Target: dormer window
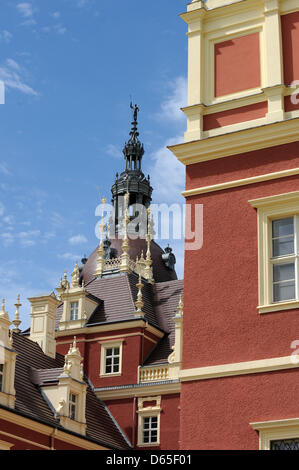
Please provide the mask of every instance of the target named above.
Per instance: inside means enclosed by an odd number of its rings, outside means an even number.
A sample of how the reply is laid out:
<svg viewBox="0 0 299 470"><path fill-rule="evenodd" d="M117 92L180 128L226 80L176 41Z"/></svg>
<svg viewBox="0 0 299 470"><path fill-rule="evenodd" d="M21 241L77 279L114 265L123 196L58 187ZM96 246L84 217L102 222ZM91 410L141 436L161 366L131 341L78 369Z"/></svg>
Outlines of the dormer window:
<svg viewBox="0 0 299 470"><path fill-rule="evenodd" d="M69 418L73 420L76 420L77 410L77 395L70 393L69 398Z"/></svg>
<svg viewBox="0 0 299 470"><path fill-rule="evenodd" d="M70 319L71 321L78 320L79 306L79 302L72 302L70 308Z"/></svg>
<svg viewBox="0 0 299 470"><path fill-rule="evenodd" d="M4 364L0 364L0 392L4 391L3 390L4 382Z"/></svg>

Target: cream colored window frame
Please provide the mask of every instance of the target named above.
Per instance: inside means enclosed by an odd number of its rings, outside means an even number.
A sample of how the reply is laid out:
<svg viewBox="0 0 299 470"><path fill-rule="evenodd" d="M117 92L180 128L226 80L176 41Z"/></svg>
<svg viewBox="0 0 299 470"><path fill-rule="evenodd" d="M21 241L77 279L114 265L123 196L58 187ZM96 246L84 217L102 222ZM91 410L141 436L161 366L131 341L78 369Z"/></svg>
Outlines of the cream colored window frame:
<svg viewBox="0 0 299 470"><path fill-rule="evenodd" d="M249 201L251 205L257 209L258 219L258 241L259 303L258 309L260 313L265 313L285 310L299 308L299 273L296 267L296 300L273 302L273 293L272 266L274 262L279 262L282 258L275 260L271 259L272 255L272 220L281 219L296 216L296 225L294 225L296 254L295 256L284 257L285 261L297 258L295 265L298 266L299 242L299 191L272 196L255 200Z"/></svg>
<svg viewBox="0 0 299 470"><path fill-rule="evenodd" d="M123 344L123 340L118 340L120 341L106 342L101 343L101 349L100 370L100 376L102 377L106 377L121 376L122 374L122 356ZM111 348L119 348L120 353L119 354L119 371L117 372L106 373L106 350Z"/></svg>
<svg viewBox="0 0 299 470"><path fill-rule="evenodd" d="M250 423L251 427L255 430L259 432L259 450L270 450L272 441L292 439L293 438L299 438L299 418L291 418L293 419L277 420L273 421L261 422Z"/></svg>
<svg viewBox="0 0 299 470"><path fill-rule="evenodd" d="M138 426L137 447L155 447L160 446L160 432L161 424L160 426L161 404L161 395L156 397L147 397L138 399ZM157 442L153 443L143 443L143 417L157 417ZM151 402L156 401L156 405L148 407L144 407L143 404L145 402Z"/></svg>

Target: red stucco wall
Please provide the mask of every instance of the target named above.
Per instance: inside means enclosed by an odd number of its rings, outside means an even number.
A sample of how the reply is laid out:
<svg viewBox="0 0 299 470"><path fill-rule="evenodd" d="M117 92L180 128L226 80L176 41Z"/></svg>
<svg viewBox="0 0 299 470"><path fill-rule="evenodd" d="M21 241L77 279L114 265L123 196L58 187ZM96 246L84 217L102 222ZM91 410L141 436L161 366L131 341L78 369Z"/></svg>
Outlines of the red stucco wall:
<svg viewBox="0 0 299 470"><path fill-rule="evenodd" d="M287 85L291 84L294 80L299 80L299 57L298 53L299 35L299 11L288 14L281 16L282 31L283 49L284 71L284 83Z"/></svg>
<svg viewBox="0 0 299 470"><path fill-rule="evenodd" d="M175 450L179 448L179 431L180 409L179 411L180 400L179 395L175 394L171 395L162 395L161 405L162 411L160 417L161 423L160 446L153 446L152 449ZM134 398L129 399L117 400L110 400L105 402L113 415L127 436L134 445L137 445L137 429L138 417L136 411L138 408L138 398L136 398L136 402L134 406ZM145 402L143 406L148 406L151 404ZM133 431L135 425L134 439L133 436Z"/></svg>
<svg viewBox="0 0 299 470"><path fill-rule="evenodd" d="M258 302L258 260L257 237L257 214L248 201L252 199L299 190L299 177L295 176L266 182L214 192L188 198L188 204L203 204L203 247L197 251L185 251L185 261L183 359L183 368L187 368L252 360L289 355L292 351L289 346L293 340L299 339L299 318L297 310L293 310L260 315L257 310ZM295 143L270 149L193 165L187 168L187 187L195 187L222 182L299 166L299 144Z"/></svg>
<svg viewBox="0 0 299 470"><path fill-rule="evenodd" d="M268 108L267 102L262 102L229 110L221 112L211 114L203 116L203 130L206 131L212 129L226 126L238 123L252 120L264 117L266 115Z"/></svg>
<svg viewBox="0 0 299 470"><path fill-rule="evenodd" d="M215 95L216 97L260 86L261 81L260 58L259 33L252 34L240 37L215 44Z"/></svg>
<svg viewBox="0 0 299 470"><path fill-rule="evenodd" d="M299 370L293 370L224 378L185 383L182 384L181 401L181 422L180 437L182 449L224 449L255 450L259 448L259 439L258 432L252 429L249 423L280 419L295 418L299 417L296 397L299 391Z"/></svg>

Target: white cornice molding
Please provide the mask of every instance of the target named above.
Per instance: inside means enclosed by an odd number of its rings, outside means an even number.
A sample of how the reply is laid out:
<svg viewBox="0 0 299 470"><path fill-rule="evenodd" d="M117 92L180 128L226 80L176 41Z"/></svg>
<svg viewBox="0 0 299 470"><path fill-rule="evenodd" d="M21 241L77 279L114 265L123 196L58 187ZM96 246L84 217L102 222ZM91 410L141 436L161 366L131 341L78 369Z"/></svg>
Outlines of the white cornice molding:
<svg viewBox="0 0 299 470"><path fill-rule="evenodd" d="M170 146L168 147L178 159L181 162L185 165L193 164L248 152L267 148L294 142L299 141L299 117L287 120L243 130L229 133L217 136Z"/></svg>
<svg viewBox="0 0 299 470"><path fill-rule="evenodd" d="M273 358L245 362L226 364L181 370L179 377L181 382L199 380L205 380L223 377L236 376L240 375L260 373L297 368L299 367L299 355L292 356L288 356Z"/></svg>
<svg viewBox="0 0 299 470"><path fill-rule="evenodd" d="M181 389L181 385L179 382L171 383L160 384L158 385L154 383L139 387L132 387L120 388L111 390L107 390L95 389L94 391L98 398L104 401L107 400L119 399L139 397L146 397L154 395L158 395L179 394Z"/></svg>

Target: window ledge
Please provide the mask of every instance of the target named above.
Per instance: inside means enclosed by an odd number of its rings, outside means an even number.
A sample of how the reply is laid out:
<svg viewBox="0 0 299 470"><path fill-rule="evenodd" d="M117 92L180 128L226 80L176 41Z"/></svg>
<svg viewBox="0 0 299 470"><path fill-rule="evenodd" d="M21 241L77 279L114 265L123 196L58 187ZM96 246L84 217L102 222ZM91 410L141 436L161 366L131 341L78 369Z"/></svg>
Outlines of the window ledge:
<svg viewBox="0 0 299 470"><path fill-rule="evenodd" d="M295 309L299 309L299 301L297 300L293 300L291 301L281 302L273 304L259 306L257 307L259 311L260 314L273 312L287 310Z"/></svg>
<svg viewBox="0 0 299 470"><path fill-rule="evenodd" d="M100 377L103 378L115 377L120 376L123 374L121 373L111 373L107 374L100 374Z"/></svg>
<svg viewBox="0 0 299 470"><path fill-rule="evenodd" d="M138 443L137 446L140 447L156 447L160 446L160 443Z"/></svg>

